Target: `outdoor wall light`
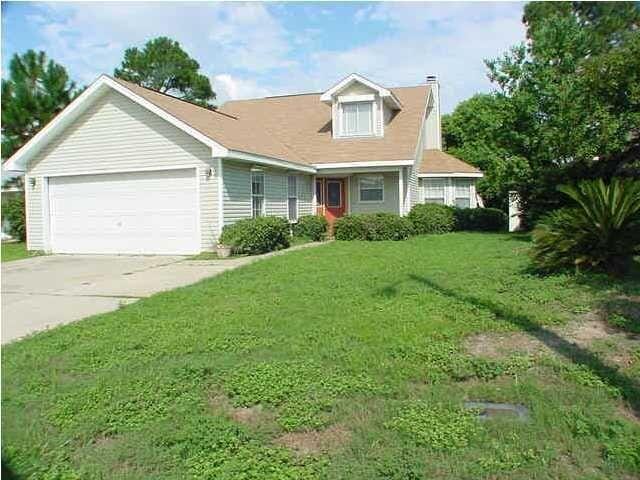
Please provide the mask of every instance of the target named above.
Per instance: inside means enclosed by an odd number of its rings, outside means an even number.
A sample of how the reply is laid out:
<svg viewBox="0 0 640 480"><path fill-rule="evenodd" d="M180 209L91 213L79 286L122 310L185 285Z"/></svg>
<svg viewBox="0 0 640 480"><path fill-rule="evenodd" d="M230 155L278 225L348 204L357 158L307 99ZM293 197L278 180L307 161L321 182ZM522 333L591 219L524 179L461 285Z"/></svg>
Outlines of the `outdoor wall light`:
<svg viewBox="0 0 640 480"><path fill-rule="evenodd" d="M36 179L35 177L31 177L29 180L29 183L32 188L34 188L36 185Z"/></svg>
<svg viewBox="0 0 640 480"><path fill-rule="evenodd" d="M209 168L206 173L206 177L208 181L212 176L213 174L213 168Z"/></svg>

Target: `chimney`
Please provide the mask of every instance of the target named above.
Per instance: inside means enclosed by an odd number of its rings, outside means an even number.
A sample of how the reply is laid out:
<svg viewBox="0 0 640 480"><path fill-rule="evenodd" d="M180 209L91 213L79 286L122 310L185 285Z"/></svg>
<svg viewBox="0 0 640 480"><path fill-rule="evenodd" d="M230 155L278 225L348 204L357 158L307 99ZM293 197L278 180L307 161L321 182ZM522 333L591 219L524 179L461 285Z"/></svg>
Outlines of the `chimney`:
<svg viewBox="0 0 640 480"><path fill-rule="evenodd" d="M440 106L440 99L439 84L437 75L426 75L426 84L430 87L431 93L430 105L434 108L429 109L425 123L425 133L426 143L429 147L428 148L442 149L442 136L441 129Z"/></svg>
<svg viewBox="0 0 640 480"><path fill-rule="evenodd" d="M438 80L436 75L427 75L426 80L426 82L428 85L433 84L437 84Z"/></svg>

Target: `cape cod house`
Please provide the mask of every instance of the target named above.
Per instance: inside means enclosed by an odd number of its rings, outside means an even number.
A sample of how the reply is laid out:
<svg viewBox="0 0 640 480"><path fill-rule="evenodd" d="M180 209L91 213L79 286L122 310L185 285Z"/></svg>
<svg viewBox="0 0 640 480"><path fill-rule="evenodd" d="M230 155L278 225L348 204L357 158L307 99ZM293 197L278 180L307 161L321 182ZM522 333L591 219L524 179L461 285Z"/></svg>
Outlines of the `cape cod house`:
<svg viewBox="0 0 640 480"><path fill-rule="evenodd" d="M438 81L429 76L425 85L388 89L353 73L322 93L293 95L227 102L215 111L108 76L99 78L7 162L7 168L25 171L28 248L59 253L107 253L190 254L213 249L223 226L247 217L278 214L294 222L302 215L321 214L331 221L343 215L366 212L389 212L405 215L416 203L433 202L472 208L479 206L474 184L482 172L442 151Z"/></svg>

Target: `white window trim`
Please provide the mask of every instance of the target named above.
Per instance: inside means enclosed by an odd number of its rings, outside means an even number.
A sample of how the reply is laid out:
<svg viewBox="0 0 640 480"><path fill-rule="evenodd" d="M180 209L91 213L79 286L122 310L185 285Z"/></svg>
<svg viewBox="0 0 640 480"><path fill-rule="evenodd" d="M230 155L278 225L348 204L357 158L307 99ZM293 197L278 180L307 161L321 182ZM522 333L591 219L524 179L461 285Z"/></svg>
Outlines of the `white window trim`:
<svg viewBox="0 0 640 480"><path fill-rule="evenodd" d="M461 208L472 208L472 182L465 179L456 179L452 182L453 192L452 190L453 196L453 206L457 207L457 203L458 199L468 200L469 206L467 207L458 207ZM465 188L466 192L466 196L458 196L458 183L462 183L462 182L466 183Z"/></svg>
<svg viewBox="0 0 640 480"><path fill-rule="evenodd" d="M287 216L290 223L297 223L299 219L300 215L300 205L298 192L300 187L299 176L297 175L287 175ZM290 218L289 201L294 198L296 199L296 218L297 219L293 220ZM295 180L296 189L295 196L292 196L289 187L289 180L292 176ZM314 190L315 193L315 187Z"/></svg>
<svg viewBox="0 0 640 480"><path fill-rule="evenodd" d="M250 170L250 187L251 205L250 210L251 208L251 214L250 218L258 218L253 216L253 201L254 197L262 197L262 211L260 216L266 216L266 176L264 171L258 170ZM262 185L263 183L263 195L254 195L253 190L253 181L254 175L261 175L263 180Z"/></svg>
<svg viewBox="0 0 640 480"><path fill-rule="evenodd" d="M385 179L384 175L362 175L358 177L358 203L371 204L377 204L384 203L385 195ZM365 178L374 178L382 180L382 200L362 200L362 180ZM368 190L375 190L373 189L365 189Z"/></svg>
<svg viewBox="0 0 640 480"><path fill-rule="evenodd" d="M371 100L372 101L343 102L339 102L339 110L340 136L344 138L356 138L371 137L376 135L375 120L376 122L375 115L376 106L375 101ZM368 133L363 133L351 134L346 132L346 123L344 105L355 105L362 104L369 104L371 108L370 123L370 129Z"/></svg>

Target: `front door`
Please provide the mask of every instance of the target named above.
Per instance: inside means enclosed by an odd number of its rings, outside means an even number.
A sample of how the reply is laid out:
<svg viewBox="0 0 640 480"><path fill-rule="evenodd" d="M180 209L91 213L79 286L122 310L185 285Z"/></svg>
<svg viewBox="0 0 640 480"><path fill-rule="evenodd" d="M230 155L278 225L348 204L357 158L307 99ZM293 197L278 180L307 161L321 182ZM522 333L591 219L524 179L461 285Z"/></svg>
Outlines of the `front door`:
<svg viewBox="0 0 640 480"><path fill-rule="evenodd" d="M345 188L345 179L324 179L324 214L330 225L338 218L342 217L345 213L346 209Z"/></svg>

